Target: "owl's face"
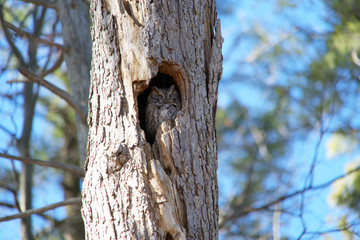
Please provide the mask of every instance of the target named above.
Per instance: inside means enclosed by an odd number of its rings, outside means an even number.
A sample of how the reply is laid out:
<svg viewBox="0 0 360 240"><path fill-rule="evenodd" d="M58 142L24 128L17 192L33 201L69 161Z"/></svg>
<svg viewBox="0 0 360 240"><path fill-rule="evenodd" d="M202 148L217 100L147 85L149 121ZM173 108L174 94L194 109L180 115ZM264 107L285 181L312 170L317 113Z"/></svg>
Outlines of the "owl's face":
<svg viewBox="0 0 360 240"><path fill-rule="evenodd" d="M164 88L166 89L161 88L153 87L151 92L148 97L148 105L152 105L154 110L156 109L160 111L159 114L168 119L172 119L176 116L173 116L178 111L182 108L181 107L180 97L174 85L173 85L168 89ZM167 116L165 116L169 114L172 116Z"/></svg>

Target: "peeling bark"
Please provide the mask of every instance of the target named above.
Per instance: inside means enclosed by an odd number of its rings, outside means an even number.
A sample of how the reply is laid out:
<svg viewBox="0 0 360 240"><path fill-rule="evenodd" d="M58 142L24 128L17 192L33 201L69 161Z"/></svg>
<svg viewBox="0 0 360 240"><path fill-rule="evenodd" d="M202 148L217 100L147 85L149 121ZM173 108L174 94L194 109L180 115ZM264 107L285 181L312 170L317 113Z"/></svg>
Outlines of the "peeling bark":
<svg viewBox="0 0 360 240"><path fill-rule="evenodd" d="M215 1L210 0L204 1L187 0L183 1L109 1L93 0L91 3L93 51L88 121L89 125L88 159L85 165L86 173L83 186L83 202L82 213L84 219L87 239L218 239L218 230L217 146L214 121L216 108L218 84L222 70L222 64L220 23L216 18ZM164 121L157 131L155 142L151 144L146 141L145 132L141 128L138 97L151 85L151 81L158 73L169 75L181 93L182 108L174 121Z"/></svg>

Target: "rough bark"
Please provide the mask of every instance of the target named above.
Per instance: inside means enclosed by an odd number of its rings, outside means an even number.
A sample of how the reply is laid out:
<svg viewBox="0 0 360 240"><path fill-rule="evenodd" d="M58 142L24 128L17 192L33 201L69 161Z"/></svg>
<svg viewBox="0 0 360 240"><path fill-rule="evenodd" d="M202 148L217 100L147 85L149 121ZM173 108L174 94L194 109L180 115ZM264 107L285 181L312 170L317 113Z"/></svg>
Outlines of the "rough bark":
<svg viewBox="0 0 360 240"><path fill-rule="evenodd" d="M83 0L57 0L57 12L62 25L62 34L64 41L64 46L67 50L64 55L67 68L72 96L79 105L84 114L87 114L88 96L90 81L91 51L91 42L89 16L89 8ZM86 123L76 114L76 122L79 154L80 156L80 166L83 166L87 155L86 148L87 144L88 128Z"/></svg>
<svg viewBox="0 0 360 240"><path fill-rule="evenodd" d="M204 1L188 0L180 1L117 1L93 0L91 4L93 49L89 106L89 118L88 160L85 165L86 173L83 186L83 202L82 213L84 219L87 239L218 239L218 230L217 146L214 121L216 108L218 83L221 75L222 66L220 22L216 20L215 1L210 0ZM142 102L138 99L151 84L151 80L159 73L170 76L181 94L182 108L174 121L164 121L158 130L154 144L147 143L141 122Z"/></svg>

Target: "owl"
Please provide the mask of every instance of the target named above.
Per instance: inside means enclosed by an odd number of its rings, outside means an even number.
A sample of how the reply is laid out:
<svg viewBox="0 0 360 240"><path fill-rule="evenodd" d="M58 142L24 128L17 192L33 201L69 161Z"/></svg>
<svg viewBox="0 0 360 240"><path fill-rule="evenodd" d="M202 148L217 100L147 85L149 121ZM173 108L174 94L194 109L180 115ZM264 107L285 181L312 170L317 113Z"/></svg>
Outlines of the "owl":
<svg viewBox="0 0 360 240"><path fill-rule="evenodd" d="M145 127L146 136L150 142L153 142L155 138L157 130L163 121L168 120L174 120L177 114L181 109L181 102L179 94L174 85L169 88L162 88L152 87L147 99L147 103L145 111L146 126Z"/></svg>

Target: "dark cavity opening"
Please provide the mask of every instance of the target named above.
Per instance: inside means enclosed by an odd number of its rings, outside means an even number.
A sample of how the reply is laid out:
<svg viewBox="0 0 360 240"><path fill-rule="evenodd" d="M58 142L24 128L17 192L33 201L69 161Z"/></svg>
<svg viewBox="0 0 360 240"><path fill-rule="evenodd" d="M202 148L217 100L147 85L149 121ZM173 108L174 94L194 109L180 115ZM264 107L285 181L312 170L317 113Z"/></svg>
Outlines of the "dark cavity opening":
<svg viewBox="0 0 360 240"><path fill-rule="evenodd" d="M147 142L151 143L152 145L155 139L152 139L148 136L147 136L145 128L146 128L146 114L145 108L146 110L147 99L150 93L152 87L154 86L158 88L169 88L174 84L178 92L179 92L174 80L171 76L159 72L154 78L152 78L148 87L143 93L139 95L137 99L138 105L138 113L140 124L141 129L143 129L145 133Z"/></svg>

